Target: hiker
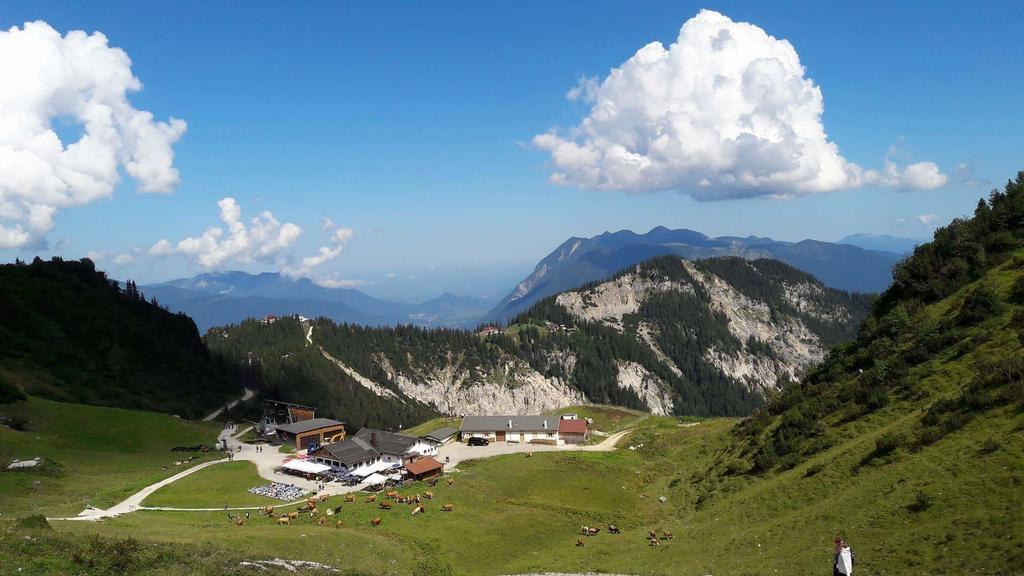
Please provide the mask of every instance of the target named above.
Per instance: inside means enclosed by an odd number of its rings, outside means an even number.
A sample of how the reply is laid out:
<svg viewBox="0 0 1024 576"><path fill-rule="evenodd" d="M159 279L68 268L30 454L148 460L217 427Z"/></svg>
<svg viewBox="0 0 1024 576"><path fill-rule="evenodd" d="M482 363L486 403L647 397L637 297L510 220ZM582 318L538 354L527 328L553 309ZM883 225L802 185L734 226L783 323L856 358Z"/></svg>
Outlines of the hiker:
<svg viewBox="0 0 1024 576"><path fill-rule="evenodd" d="M837 536L834 541L834 551L833 576L847 576L851 575L855 560L854 553L847 543L841 537Z"/></svg>

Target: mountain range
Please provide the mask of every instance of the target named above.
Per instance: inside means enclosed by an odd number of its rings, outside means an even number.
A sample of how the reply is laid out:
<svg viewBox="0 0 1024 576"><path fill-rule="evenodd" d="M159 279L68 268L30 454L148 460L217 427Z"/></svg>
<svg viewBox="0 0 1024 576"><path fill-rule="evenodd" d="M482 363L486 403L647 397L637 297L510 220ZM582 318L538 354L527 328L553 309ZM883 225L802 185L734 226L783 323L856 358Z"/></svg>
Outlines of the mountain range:
<svg viewBox="0 0 1024 576"><path fill-rule="evenodd" d="M904 255L912 253L916 246L923 243L923 241L883 234L858 233L846 236L837 242L841 244L847 244L857 246L869 250L888 252Z"/></svg>
<svg viewBox="0 0 1024 576"><path fill-rule="evenodd" d="M486 321L502 321L521 313L543 298L588 282L608 278L620 270L655 256L670 254L690 260L723 256L736 256L748 259L767 258L781 261L812 275L827 286L851 292L880 292L890 284L892 266L900 260L901 254L864 249L855 245L808 240L792 243L761 237L710 237L695 231L684 229L672 230L659 226L642 235L628 230L603 234L589 238L570 238L538 263L533 272L521 282L486 315Z"/></svg>
<svg viewBox="0 0 1024 576"><path fill-rule="evenodd" d="M530 413L589 402L621 405L662 414L734 415L748 413L783 382L799 379L805 368L821 359L828 348L849 338L869 309L869 297L828 288L809 275L772 259L747 260L731 257L692 261L665 255L627 268L608 281L589 284L540 301L503 329L488 327L479 332L427 329L414 326L373 327L288 317L270 323L250 320L210 331L207 338L211 349L239 362L258 362L267 389L280 399L311 402L349 421L371 421L379 416L360 413L360 406L391 405L391 412L461 414Z"/></svg>
<svg viewBox="0 0 1024 576"><path fill-rule="evenodd" d="M282 315L299 314L310 317L328 317L335 321L377 326L408 323L425 326L472 326L481 315L493 305L493 301L447 293L435 298L416 304L377 299L355 288L329 288L321 286L306 278L294 278L278 273L251 274L239 271L211 273L141 287L145 294L171 310L183 312L192 317L202 332L214 326L236 323L246 318L262 318L267 315Z"/></svg>

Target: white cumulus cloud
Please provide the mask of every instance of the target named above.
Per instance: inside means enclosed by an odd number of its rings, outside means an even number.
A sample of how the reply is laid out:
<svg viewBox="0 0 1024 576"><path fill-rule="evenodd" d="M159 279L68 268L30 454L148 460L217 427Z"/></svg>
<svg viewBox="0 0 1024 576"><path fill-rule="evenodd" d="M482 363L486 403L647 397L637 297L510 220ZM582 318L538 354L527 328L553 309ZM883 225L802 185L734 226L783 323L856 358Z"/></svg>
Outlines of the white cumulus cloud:
<svg viewBox="0 0 1024 576"><path fill-rule="evenodd" d="M905 189L931 189L945 184L947 177L930 161L901 166L887 160L882 171L868 170L846 160L828 137L822 122L824 106L821 89L807 76L794 47L785 39L776 39L754 24L736 22L717 12L704 10L683 25L676 41L667 48L657 41L645 46L601 80L584 78L566 97L590 103L590 112L579 125L567 131L553 130L533 137L533 145L551 154L552 182L591 189L639 192L674 190L688 193L700 201L764 195L786 197L871 185Z"/></svg>
<svg viewBox="0 0 1024 576"><path fill-rule="evenodd" d="M248 225L242 220L241 208L233 198L228 197L219 201L220 219L224 227L211 227L198 236L187 237L174 244L162 238L147 250L151 256L165 256L177 253L192 258L204 269L220 269L230 265L274 261L299 238L302 228L293 223L281 223L267 210L250 220Z"/></svg>
<svg viewBox="0 0 1024 576"><path fill-rule="evenodd" d="M932 213L928 214L918 215L916 218L919 222L927 226L933 224L939 217L937 214Z"/></svg>
<svg viewBox="0 0 1024 576"><path fill-rule="evenodd" d="M131 72L131 60L123 50L110 46L104 34L72 31L63 36L46 23L38 20L0 32L0 248L18 247L41 237L53 228L56 211L110 196L120 179L119 168L133 178L140 192L169 192L179 183L179 173L173 166L173 144L186 132L186 122L172 118L166 122L155 121L152 113L132 107L127 95L142 88L141 82ZM67 122L81 127L82 135L75 141L62 141L54 127Z"/></svg>
<svg viewBox="0 0 1024 576"><path fill-rule="evenodd" d="M317 267L340 256L348 242L355 233L351 228L336 228L330 238L329 245L320 247L316 254L301 259L298 264L284 267L281 271L286 275L298 278L311 276ZM320 279L316 281L325 286L324 282L331 282L326 279Z"/></svg>

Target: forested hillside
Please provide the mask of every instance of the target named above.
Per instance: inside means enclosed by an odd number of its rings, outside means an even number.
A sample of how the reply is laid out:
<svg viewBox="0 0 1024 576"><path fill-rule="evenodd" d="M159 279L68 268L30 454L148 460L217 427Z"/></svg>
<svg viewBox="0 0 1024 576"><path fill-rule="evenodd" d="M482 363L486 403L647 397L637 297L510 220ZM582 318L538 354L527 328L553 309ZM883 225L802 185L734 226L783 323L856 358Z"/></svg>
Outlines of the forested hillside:
<svg viewBox="0 0 1024 576"><path fill-rule="evenodd" d="M303 325L293 317L270 324L254 321L209 331L209 346L239 361L256 363L274 396L314 404L357 422L406 425L428 413L529 413L585 402L609 403L666 414L748 415L780 381L798 379L808 364L822 357L826 348L849 337L868 310L868 297L827 289L810 276L777 261L728 258L689 262L677 257L660 257L626 270L607 282L596 283L544 300L505 327L480 332L410 327L373 328L319 319Z"/></svg>
<svg viewBox="0 0 1024 576"><path fill-rule="evenodd" d="M0 402L21 398L25 393L61 401L159 411L186 416L200 416L206 409L241 393L241 377L228 362L209 352L190 318L171 313L146 300L131 281L123 287L95 269L91 261L36 260L29 264L21 262L0 266L0 376Z"/></svg>
<svg viewBox="0 0 1024 576"><path fill-rule="evenodd" d="M919 246L894 272L894 285L882 295L852 342L838 347L800 383L789 386L740 428L741 452L756 473L791 467L835 443L852 424L879 412L901 417L902 423L877 439L876 451L871 457L886 457L898 450L920 451L978 420L986 422L1003 415L1019 417L1024 407L1024 250L1024 171L1004 189L979 202L972 219L958 219L936 231L933 242Z"/></svg>

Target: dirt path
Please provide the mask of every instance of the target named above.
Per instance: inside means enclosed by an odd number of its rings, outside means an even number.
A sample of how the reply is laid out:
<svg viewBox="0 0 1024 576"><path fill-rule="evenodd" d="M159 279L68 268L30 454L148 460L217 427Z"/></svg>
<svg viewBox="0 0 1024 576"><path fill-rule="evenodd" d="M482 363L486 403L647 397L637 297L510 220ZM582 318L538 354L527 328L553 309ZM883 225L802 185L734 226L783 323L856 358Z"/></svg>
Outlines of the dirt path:
<svg viewBox="0 0 1024 576"><path fill-rule="evenodd" d="M245 387L243 396L240 398L227 403L226 408L230 409L235 407L241 402L251 399L254 395L254 391ZM221 407L205 417L202 421L211 421L216 418L224 411L225 407Z"/></svg>

